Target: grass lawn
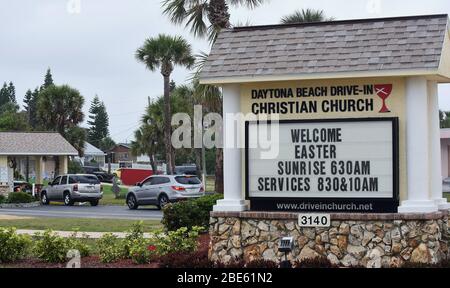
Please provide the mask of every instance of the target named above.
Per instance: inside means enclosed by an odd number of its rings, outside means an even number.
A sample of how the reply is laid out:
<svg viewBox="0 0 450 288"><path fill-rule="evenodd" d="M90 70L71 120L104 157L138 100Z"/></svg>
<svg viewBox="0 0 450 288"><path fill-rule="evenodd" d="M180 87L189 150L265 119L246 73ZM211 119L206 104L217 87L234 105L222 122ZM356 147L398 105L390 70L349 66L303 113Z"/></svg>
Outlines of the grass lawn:
<svg viewBox="0 0 450 288"><path fill-rule="evenodd" d="M215 192L215 177L213 176L207 176L206 179L206 184L205 191L208 192Z"/></svg>
<svg viewBox="0 0 450 288"><path fill-rule="evenodd" d="M18 229L44 230L49 229L61 231L70 231L93 232L125 232L131 228L132 224L140 221L133 220L111 219L92 219L70 218L29 218L25 219L0 220L0 227L14 227ZM146 233L156 229L162 228L162 226L158 220L143 220L143 226Z"/></svg>
<svg viewBox="0 0 450 288"><path fill-rule="evenodd" d="M116 199L115 196L112 191L112 185L102 184L103 188L103 197L100 201L100 205L120 205L118 206L126 205L125 201L125 197L128 190L125 188L121 188L119 199Z"/></svg>

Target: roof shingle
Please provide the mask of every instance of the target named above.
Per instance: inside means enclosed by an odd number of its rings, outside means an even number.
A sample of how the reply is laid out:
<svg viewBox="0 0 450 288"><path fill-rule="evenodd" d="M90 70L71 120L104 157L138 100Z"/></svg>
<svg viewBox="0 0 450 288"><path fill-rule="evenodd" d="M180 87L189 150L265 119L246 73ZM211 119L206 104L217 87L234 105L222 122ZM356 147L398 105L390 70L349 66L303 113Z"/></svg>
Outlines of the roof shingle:
<svg viewBox="0 0 450 288"><path fill-rule="evenodd" d="M318 73L358 72L409 69L435 69L439 68L443 44L448 22L448 15L429 15L423 16L354 20L302 24L244 27L225 30L220 33L213 47L200 76L201 80L225 78L292 75Z"/></svg>
<svg viewBox="0 0 450 288"><path fill-rule="evenodd" d="M59 133L45 132L0 132L0 155L38 155L42 156L47 155L71 155L75 156L79 154L76 149L64 138Z"/></svg>

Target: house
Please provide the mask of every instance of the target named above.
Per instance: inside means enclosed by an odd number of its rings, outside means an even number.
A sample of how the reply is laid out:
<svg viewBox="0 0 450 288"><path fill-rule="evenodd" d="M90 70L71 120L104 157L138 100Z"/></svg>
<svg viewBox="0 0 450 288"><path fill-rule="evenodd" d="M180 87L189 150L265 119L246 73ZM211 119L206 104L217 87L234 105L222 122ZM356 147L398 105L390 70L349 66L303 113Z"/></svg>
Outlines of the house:
<svg viewBox="0 0 450 288"><path fill-rule="evenodd" d="M33 178L36 184L42 184L44 178L52 178L57 174L63 174L68 172L68 156L78 156L78 151L65 139L59 133L51 132L0 132L0 194L5 194L13 191L13 182L19 175L26 179Z"/></svg>
<svg viewBox="0 0 450 288"><path fill-rule="evenodd" d="M107 154L98 148L88 142L85 142L84 147L84 153L83 157L78 158L84 166L94 166L103 167L106 163L105 159Z"/></svg>
<svg viewBox="0 0 450 288"><path fill-rule="evenodd" d="M131 146L128 144L122 143L116 144L113 148L108 151L109 157L111 157L111 163L130 163L137 162L137 157L132 155L131 150Z"/></svg>

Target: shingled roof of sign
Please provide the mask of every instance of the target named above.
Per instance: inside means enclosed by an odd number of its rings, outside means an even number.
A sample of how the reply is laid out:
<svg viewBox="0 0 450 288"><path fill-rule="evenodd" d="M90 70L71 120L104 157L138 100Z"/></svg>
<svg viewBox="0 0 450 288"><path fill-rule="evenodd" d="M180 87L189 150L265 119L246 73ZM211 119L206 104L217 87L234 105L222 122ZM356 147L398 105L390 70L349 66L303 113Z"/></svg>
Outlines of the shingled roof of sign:
<svg viewBox="0 0 450 288"><path fill-rule="evenodd" d="M337 21L300 24L257 26L228 29L221 32L212 48L211 52L200 76L201 80L225 78L294 75L316 73L329 73L394 70L403 69L435 69L439 67L448 20L448 15L428 15L422 16Z"/></svg>

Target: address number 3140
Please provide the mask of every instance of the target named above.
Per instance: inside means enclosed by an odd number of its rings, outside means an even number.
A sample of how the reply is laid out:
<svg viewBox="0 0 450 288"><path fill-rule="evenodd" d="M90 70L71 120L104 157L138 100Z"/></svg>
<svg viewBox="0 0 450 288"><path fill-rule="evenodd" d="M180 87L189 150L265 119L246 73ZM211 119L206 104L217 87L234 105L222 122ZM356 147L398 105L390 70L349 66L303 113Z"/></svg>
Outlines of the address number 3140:
<svg viewBox="0 0 450 288"><path fill-rule="evenodd" d="M330 227L331 225L331 219L330 214L299 214L299 226L302 227Z"/></svg>

